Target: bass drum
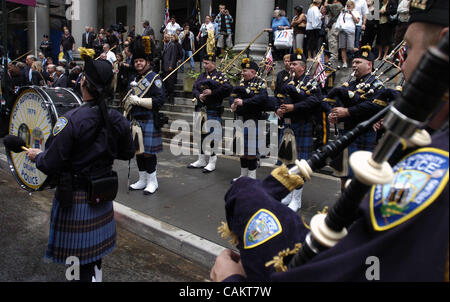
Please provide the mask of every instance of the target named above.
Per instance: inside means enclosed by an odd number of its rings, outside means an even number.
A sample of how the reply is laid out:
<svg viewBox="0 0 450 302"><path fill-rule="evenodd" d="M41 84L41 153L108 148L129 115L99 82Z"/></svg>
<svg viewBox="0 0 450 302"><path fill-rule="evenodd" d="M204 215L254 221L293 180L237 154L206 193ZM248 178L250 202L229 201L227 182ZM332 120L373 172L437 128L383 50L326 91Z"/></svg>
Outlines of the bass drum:
<svg viewBox="0 0 450 302"><path fill-rule="evenodd" d="M45 151L45 144L58 118L68 111L80 106L82 102L79 96L74 93L73 90L64 88L53 88L33 86L19 88L18 96L12 108L9 126L9 134L21 137L26 143L27 148L38 148ZM26 152L16 153L6 150L9 166L14 176L22 188L31 191L37 191L43 189L47 183L47 175L38 170L34 162L30 161L26 155Z"/></svg>

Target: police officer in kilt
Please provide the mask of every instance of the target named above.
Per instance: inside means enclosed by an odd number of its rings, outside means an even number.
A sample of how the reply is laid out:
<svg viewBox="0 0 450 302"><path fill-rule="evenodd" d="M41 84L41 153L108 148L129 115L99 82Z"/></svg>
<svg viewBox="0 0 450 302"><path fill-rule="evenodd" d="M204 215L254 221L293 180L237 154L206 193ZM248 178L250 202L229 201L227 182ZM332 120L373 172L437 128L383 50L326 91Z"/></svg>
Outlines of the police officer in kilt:
<svg viewBox="0 0 450 302"><path fill-rule="evenodd" d="M130 186L130 190L142 190L146 196L152 194L158 189L157 172L157 154L163 151L162 136L159 111L165 103L165 94L162 81L157 73L152 71L151 59L148 48L145 44L145 40L138 36L133 43L132 49L135 70L137 74L132 82L130 83L129 92L124 100L124 107L126 116L132 121L133 137L136 148L136 160L139 172L139 180Z"/></svg>
<svg viewBox="0 0 450 302"><path fill-rule="evenodd" d="M45 150L29 149L26 154L30 160L35 161L38 169L49 176L56 185L56 191L51 211L49 240L46 257L57 263L65 264L69 257L75 256L80 264L80 280L89 282L93 281L102 282L101 259L116 247L116 230L114 218L113 201L117 192L118 185L117 174L112 169L114 159L129 160L134 156L134 152L130 130L130 123L116 110L107 110L104 98L105 89L110 86L113 75L111 63L105 60L93 60L94 51L79 48L81 56L85 61L85 69L81 82L81 90L84 104L59 117L46 143Z"/></svg>
<svg viewBox="0 0 450 302"><path fill-rule="evenodd" d="M205 70L197 79L193 86L192 93L196 101L195 110L201 120L200 124L202 129L200 147L200 153L198 156L198 160L188 166L189 169L198 169L203 168L203 173L208 173L213 172L216 168L217 156L213 150L207 162L203 143L205 138L212 134L214 139L211 143L211 148L214 149L214 141L222 141L222 133L217 133L212 127L204 132L204 123L211 120L216 121L221 124L223 111L224 111L223 100L230 95L233 88L225 76L220 71L216 70L216 56L211 53L203 56L203 67Z"/></svg>
<svg viewBox="0 0 450 302"><path fill-rule="evenodd" d="M328 118L330 122L335 124L343 122L344 129L340 129L341 135L355 128L359 123L368 119L387 106L390 100L386 98L385 88L377 78L372 74L374 61L375 57L371 50L370 46L365 46L355 53L352 65L356 80L350 82L346 88L342 89L343 93L339 93L339 99L335 102L336 106L332 108ZM377 135L375 130L371 129L363 135L358 137L348 148L348 156L343 157L344 162L343 165L347 168L339 175L341 178L341 188L343 189L347 179L353 177L353 173L348 163L349 156L358 150L373 151L376 144ZM361 83L370 83L375 92L371 94L365 93L356 87Z"/></svg>
<svg viewBox="0 0 450 302"><path fill-rule="evenodd" d="M313 117L320 108L320 93L316 92L308 95L304 90L299 87L301 83L306 84L310 79L309 75L305 75L306 63L306 57L301 53L291 54L290 61L290 66L291 74L294 73L294 77L292 81L284 85L281 96L285 98L276 110L277 115L284 120L284 128L281 132L281 145L284 139L283 137L287 129L292 130L295 136L295 141L297 158L307 160L311 155L313 151ZM294 191L281 201L296 212L301 206L302 188Z"/></svg>
<svg viewBox="0 0 450 302"><path fill-rule="evenodd" d="M258 120L266 120L263 116L265 111L273 111L275 108L275 102L271 105L266 88L259 85L260 84L256 77L259 68L257 64L248 58L244 58L241 65L242 71L242 80L240 86L234 87L230 99L231 110L235 113L235 119L241 120L244 124L243 132L244 144L244 154L240 157L241 173L238 178L233 179L234 182L239 178L245 176L256 179L258 144ZM240 150L236 144L236 154ZM247 126L245 122L251 122Z"/></svg>

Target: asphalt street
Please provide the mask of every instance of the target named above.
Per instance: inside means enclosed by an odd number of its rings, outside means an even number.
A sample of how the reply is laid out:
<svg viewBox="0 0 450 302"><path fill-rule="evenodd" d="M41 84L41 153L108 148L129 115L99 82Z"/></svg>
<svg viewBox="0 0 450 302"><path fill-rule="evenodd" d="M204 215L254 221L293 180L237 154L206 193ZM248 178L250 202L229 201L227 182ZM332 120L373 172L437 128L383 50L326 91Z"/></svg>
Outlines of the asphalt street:
<svg viewBox="0 0 450 302"><path fill-rule="evenodd" d="M5 162L0 161L0 224L0 282L68 282L65 278L66 266L47 262L44 257L47 244L49 229L49 218L53 191L47 191L30 194L19 187L9 171L5 167ZM209 280L209 271L207 267L201 266L148 241L118 226L117 248L110 254L105 257L103 263L103 282L201 282Z"/></svg>

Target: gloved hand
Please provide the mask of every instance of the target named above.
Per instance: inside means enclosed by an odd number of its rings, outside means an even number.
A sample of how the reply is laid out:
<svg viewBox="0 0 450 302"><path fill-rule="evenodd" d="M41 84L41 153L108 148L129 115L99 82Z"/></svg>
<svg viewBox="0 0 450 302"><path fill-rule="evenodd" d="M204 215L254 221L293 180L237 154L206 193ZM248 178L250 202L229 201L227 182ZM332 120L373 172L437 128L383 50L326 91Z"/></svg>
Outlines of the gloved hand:
<svg viewBox="0 0 450 302"><path fill-rule="evenodd" d="M127 100L130 104L131 105L139 106L143 107L147 109L152 109L152 98L141 98L135 95L130 95Z"/></svg>

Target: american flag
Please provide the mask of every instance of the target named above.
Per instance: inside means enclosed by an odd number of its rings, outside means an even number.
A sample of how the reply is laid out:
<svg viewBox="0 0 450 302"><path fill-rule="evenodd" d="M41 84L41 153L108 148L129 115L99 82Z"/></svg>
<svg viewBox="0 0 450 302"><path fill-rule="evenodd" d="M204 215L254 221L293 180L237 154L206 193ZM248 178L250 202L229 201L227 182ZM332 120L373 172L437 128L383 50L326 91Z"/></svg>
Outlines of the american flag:
<svg viewBox="0 0 450 302"><path fill-rule="evenodd" d="M266 61L267 65L266 70L269 74L271 70L273 65L273 58L272 51L270 48L266 56Z"/></svg>
<svg viewBox="0 0 450 302"><path fill-rule="evenodd" d="M165 11L164 24L166 25L170 22L169 9L169 0L166 0L166 6Z"/></svg>
<svg viewBox="0 0 450 302"><path fill-rule="evenodd" d="M319 75L318 80L321 84L322 89L325 85L325 80L327 76L325 70L324 72L325 67L324 66L325 64L324 59L324 55L322 51L322 54L316 66L315 73L314 71L313 77L315 77L318 75Z"/></svg>
<svg viewBox="0 0 450 302"><path fill-rule="evenodd" d="M406 45L402 47L399 51L398 56L400 68L402 66L407 57L407 47Z"/></svg>

